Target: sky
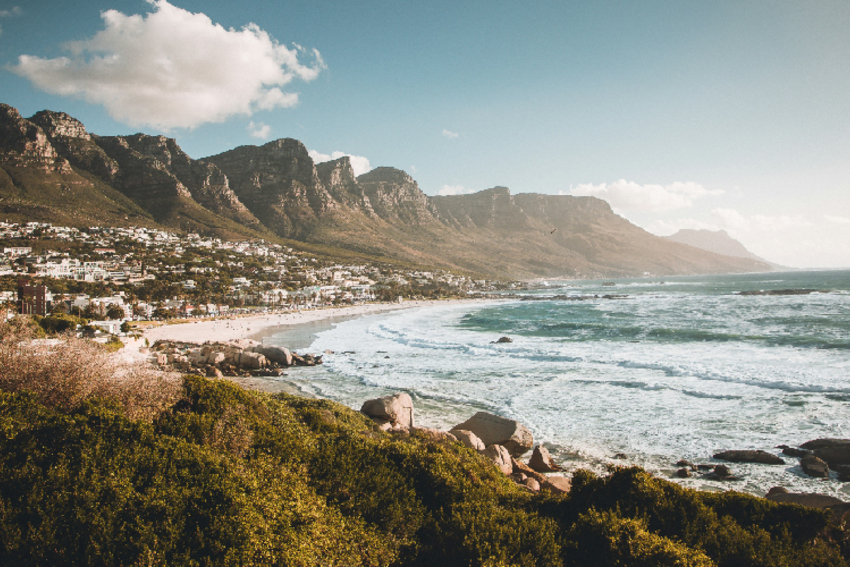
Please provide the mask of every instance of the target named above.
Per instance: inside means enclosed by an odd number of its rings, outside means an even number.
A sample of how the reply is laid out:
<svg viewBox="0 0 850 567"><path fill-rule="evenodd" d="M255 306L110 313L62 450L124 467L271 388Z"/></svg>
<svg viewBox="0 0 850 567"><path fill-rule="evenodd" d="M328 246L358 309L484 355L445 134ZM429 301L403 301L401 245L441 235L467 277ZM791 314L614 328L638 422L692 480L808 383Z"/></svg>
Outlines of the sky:
<svg viewBox="0 0 850 567"><path fill-rule="evenodd" d="M300 139L318 162L349 154L357 174L382 165L409 172L426 194L462 194L504 185L513 192L596 196L609 202L616 213L654 234L666 236L682 228L724 230L762 258L795 268L850 267L850 4L847 0L659 2L654 0L579 2L300 0L274 2L209 0L0 0L0 100L28 117L43 109L67 112L98 135L166 134L196 159L244 145L260 145L280 137Z"/></svg>

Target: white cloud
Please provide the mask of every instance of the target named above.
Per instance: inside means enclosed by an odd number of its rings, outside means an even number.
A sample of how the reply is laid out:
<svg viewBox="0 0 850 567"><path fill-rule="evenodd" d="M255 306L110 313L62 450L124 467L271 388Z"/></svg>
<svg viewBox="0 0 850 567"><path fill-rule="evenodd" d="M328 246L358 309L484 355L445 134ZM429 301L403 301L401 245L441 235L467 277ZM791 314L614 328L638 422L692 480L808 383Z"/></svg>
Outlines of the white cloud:
<svg viewBox="0 0 850 567"><path fill-rule="evenodd" d="M719 228L716 224L700 221L695 219L687 218L688 219L664 220L657 220L645 227L647 231L655 235L666 236L674 234L682 229L703 230L718 230Z"/></svg>
<svg viewBox="0 0 850 567"><path fill-rule="evenodd" d="M234 115L250 115L255 111L294 106L298 101L298 95L280 89L295 79L310 81L326 66L317 50L308 51L294 43L291 48L281 45L255 24L249 24L238 30L224 28L202 13L192 13L169 4L167 0L148 0L154 10L144 15L126 15L116 10L101 12L105 28L89 39L67 43L66 48L71 56L49 59L23 54L9 70L27 78L42 90L55 94L80 97L90 102L102 104L114 119L135 126L145 125L167 130L173 128L192 128L207 122L221 122ZM303 54L312 59L312 64L304 65L297 59Z"/></svg>
<svg viewBox="0 0 850 567"><path fill-rule="evenodd" d="M745 216L733 209L718 208L711 211L712 215L717 218L723 227L734 231L747 232L777 232L795 228L811 227L812 223L801 216L780 215L776 216L758 215Z"/></svg>
<svg viewBox="0 0 850 567"><path fill-rule="evenodd" d="M682 208L691 207L696 199L705 196L722 194L722 191L715 191L709 190L694 182L677 182L665 186L653 184L643 185L621 179L614 183L597 185L583 184L570 188L570 194L578 196L593 196L606 200L615 210L626 210L660 212Z"/></svg>
<svg viewBox="0 0 850 567"><path fill-rule="evenodd" d="M828 215L824 215L824 218L828 221L832 223L843 225L850 225L850 218Z"/></svg>
<svg viewBox="0 0 850 567"><path fill-rule="evenodd" d="M459 137L459 134L455 132L450 131L447 129L442 130L442 135L447 138L452 139Z"/></svg>
<svg viewBox="0 0 850 567"><path fill-rule="evenodd" d="M355 175L358 176L371 170L372 168L369 161L366 157L349 154L337 151L332 152L332 154L323 154L314 150L310 150L308 153L315 163L320 163L341 158L347 156L350 162Z"/></svg>
<svg viewBox="0 0 850 567"><path fill-rule="evenodd" d="M22 15L23 11L18 5L8 10L0 10L0 18L18 16ZM0 27L0 35L2 35L2 27Z"/></svg>
<svg viewBox="0 0 850 567"><path fill-rule="evenodd" d="M441 196L458 195L468 194L473 192L473 190L465 188L464 186L458 185L453 186L447 185L443 185L437 194Z"/></svg>
<svg viewBox="0 0 850 567"><path fill-rule="evenodd" d="M268 125L261 122L259 123L255 123L251 120L247 128L249 131L250 136L261 139L269 139L271 132L271 126Z"/></svg>

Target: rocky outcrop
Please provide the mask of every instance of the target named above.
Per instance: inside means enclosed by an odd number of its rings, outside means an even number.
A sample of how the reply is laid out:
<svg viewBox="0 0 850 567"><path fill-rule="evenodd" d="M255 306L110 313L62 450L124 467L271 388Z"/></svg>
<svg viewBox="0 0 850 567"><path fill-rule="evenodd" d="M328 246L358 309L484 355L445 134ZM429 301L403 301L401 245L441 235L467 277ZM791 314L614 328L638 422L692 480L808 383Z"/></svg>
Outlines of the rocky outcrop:
<svg viewBox="0 0 850 567"><path fill-rule="evenodd" d="M201 345L176 341L157 341L151 348L154 363L166 371L192 372L208 376L280 376L284 374L284 369L293 366L314 366L322 363L321 356L304 355L299 356L284 348L265 345L252 340L243 339L229 342L208 342Z"/></svg>
<svg viewBox="0 0 850 567"><path fill-rule="evenodd" d="M240 200L265 226L280 236L289 237L303 236L305 230L321 215L334 207L335 202L319 179L315 165L306 148L301 142L293 139L279 139L260 146L242 146L224 153L206 158L202 161L216 165L229 178L231 187Z"/></svg>
<svg viewBox="0 0 850 567"><path fill-rule="evenodd" d="M15 166L28 167L45 171L56 171L64 173L70 173L70 165L68 161L60 156L42 128L33 122L22 117L17 110L7 104L0 104L0 161Z"/></svg>
<svg viewBox="0 0 850 567"><path fill-rule="evenodd" d="M715 454L713 458L732 462L749 463L757 463L762 464L779 465L786 464L782 458L762 450L730 450Z"/></svg>
<svg viewBox="0 0 850 567"><path fill-rule="evenodd" d="M478 452L483 451L486 447L484 443L475 434L470 431L466 430L453 429L452 432L456 439L465 446Z"/></svg>
<svg viewBox="0 0 850 567"><path fill-rule="evenodd" d="M542 473L553 472L557 472L562 470L562 468L554 462L548 450L543 445L539 445L533 449L533 452L528 464L534 470Z"/></svg>
<svg viewBox="0 0 850 567"><path fill-rule="evenodd" d="M519 422L485 412L478 412L471 418L453 428L453 430L467 430L473 432L486 445L498 444L505 447L513 457L519 457L533 447L533 437L530 431Z"/></svg>
<svg viewBox="0 0 850 567"><path fill-rule="evenodd" d="M360 412L372 418L380 423L388 423L393 427L414 428L413 403L411 397L406 393L403 392L392 395L366 401L362 406Z"/></svg>
<svg viewBox="0 0 850 567"><path fill-rule="evenodd" d="M511 461L511 456L507 449L501 445L497 444L493 444L487 446L481 454L494 462L494 463L500 471L506 475L510 475L513 471L513 467Z"/></svg>

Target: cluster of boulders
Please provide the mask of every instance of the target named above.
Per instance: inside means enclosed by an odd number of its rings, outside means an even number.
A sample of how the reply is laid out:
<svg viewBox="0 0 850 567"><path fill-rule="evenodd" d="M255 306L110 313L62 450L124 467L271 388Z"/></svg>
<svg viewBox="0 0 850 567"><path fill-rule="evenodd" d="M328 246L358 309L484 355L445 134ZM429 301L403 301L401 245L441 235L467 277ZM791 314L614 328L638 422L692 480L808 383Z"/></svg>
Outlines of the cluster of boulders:
<svg viewBox="0 0 850 567"><path fill-rule="evenodd" d="M150 348L154 353L156 363L162 370L198 373L209 377L262 376L284 376L284 369L293 366L314 366L322 363L322 356L300 355L283 347L267 345L247 339L226 342L208 342L201 344L172 341L158 341Z"/></svg>
<svg viewBox="0 0 850 567"><path fill-rule="evenodd" d="M783 454L791 457L800 458L800 466L804 473L810 476L818 478L830 478L830 471L837 472L837 480L844 482L850 482L850 439L823 438L809 441L797 447L780 446Z"/></svg>
<svg viewBox="0 0 850 567"><path fill-rule="evenodd" d="M449 432L415 426L413 402L410 396L405 392L366 401L360 411L371 418L381 430L402 433L418 432L434 439L448 440L462 444L490 459L499 470L517 483L534 492L544 490L556 493L567 493L570 489L570 480L563 476L545 474L562 471L561 467L555 463L547 449L541 445L533 447L533 437L530 431L519 422L485 412L479 412L469 419L455 426ZM532 457L527 464L518 459L533 448Z"/></svg>
<svg viewBox="0 0 850 567"><path fill-rule="evenodd" d="M783 455L799 459L802 472L811 477L829 479L831 470L837 473L837 480L850 483L850 439L816 439L802 444L798 447L791 447L787 445L780 445ZM773 465L784 465L788 463L781 457L763 450L729 450L713 454L714 459L738 463L751 463ZM682 478L690 477L693 471L703 471L706 477L718 480L737 480L727 465L696 465L684 460L677 463L680 468L676 475Z"/></svg>

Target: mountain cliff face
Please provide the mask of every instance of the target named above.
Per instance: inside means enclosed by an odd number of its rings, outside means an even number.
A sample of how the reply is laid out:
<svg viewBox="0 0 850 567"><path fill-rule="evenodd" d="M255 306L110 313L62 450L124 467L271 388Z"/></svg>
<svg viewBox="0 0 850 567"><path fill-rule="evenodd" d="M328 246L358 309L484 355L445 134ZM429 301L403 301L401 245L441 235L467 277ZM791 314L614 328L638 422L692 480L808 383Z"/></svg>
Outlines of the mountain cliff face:
<svg viewBox="0 0 850 567"><path fill-rule="evenodd" d="M0 104L0 214L12 220L46 220L81 226L95 224L162 226L229 237L280 237L338 248L372 257L500 277L603 277L632 275L754 271L770 269L753 258L735 258L697 249L651 235L613 213L607 203L596 198L512 193L503 186L468 195L428 197L408 174L392 167L380 167L356 177L347 157L315 165L301 141L283 138L260 146L244 146L200 160L192 160L170 137L143 135L102 137L90 134L80 122L64 113L43 111L26 120L12 107Z"/></svg>
<svg viewBox="0 0 850 567"><path fill-rule="evenodd" d="M3 174L0 174L0 192L9 192L2 210L9 217L25 220L47 220L75 225L102 224L122 225L133 224L170 227L188 231L213 232L227 237L266 234L266 230L230 190L226 176L210 164L193 160L181 150L173 139L145 135L102 137L88 133L82 123L65 113L41 111L29 119L22 118L15 109L3 104L0 108L0 144Z"/></svg>

